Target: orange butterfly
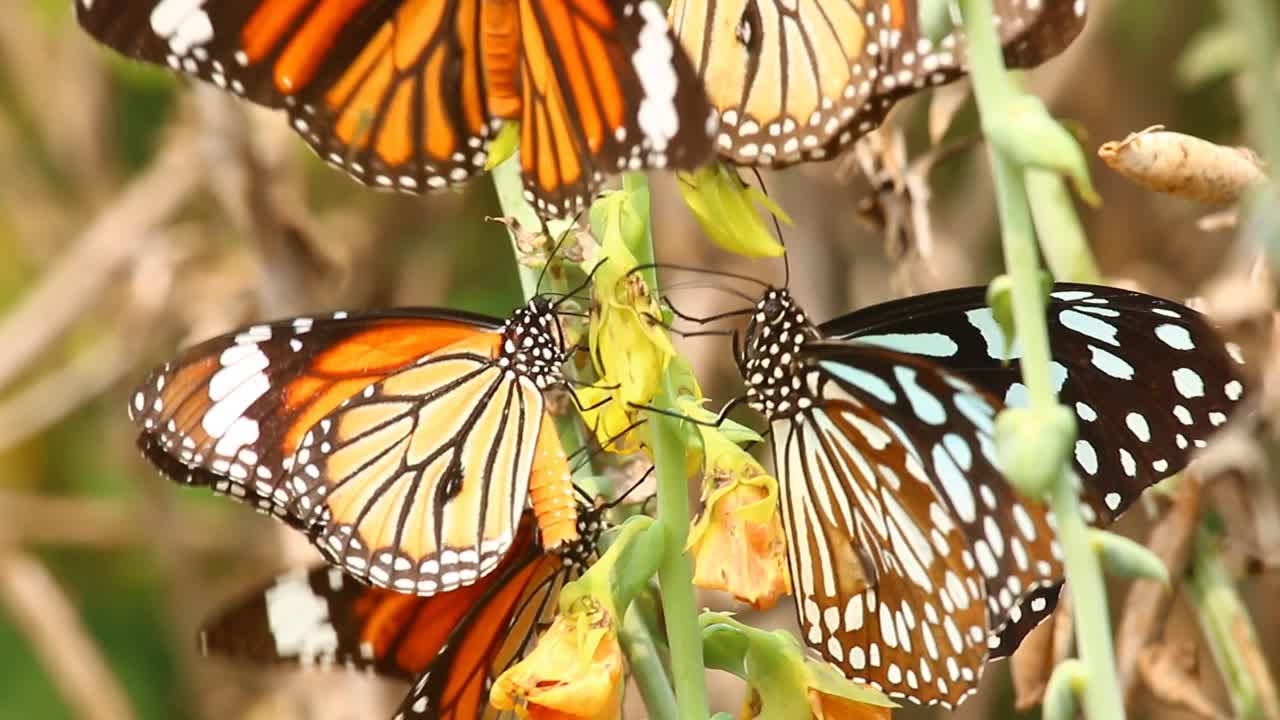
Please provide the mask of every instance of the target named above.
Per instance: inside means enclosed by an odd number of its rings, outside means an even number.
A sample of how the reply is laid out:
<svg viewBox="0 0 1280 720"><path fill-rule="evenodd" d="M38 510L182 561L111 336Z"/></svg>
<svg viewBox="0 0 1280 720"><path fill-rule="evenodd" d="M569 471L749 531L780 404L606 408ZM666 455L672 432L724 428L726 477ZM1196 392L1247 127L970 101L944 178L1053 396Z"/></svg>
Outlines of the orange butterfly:
<svg viewBox="0 0 1280 720"><path fill-rule="evenodd" d="M607 173L651 167L693 168L710 158L716 122L693 67L671 35L661 8L650 0L146 0L77 0L78 21L91 35L124 54L199 77L263 105L287 109L292 126L325 159L366 184L415 193L464 181L485 168L488 141L505 120L520 121L522 165L527 196L548 214L574 213L589 201Z"/></svg>
<svg viewBox="0 0 1280 720"><path fill-rule="evenodd" d="M560 587L579 574L594 555L600 529L597 511L582 506L579 519L580 540L555 553L544 553L536 544L532 513L525 513L511 550L496 570L477 584L425 598L360 585L336 568L320 566L278 577L208 623L201 633L202 651L250 660L310 666L346 666L414 682L394 717L400 720L470 720L497 717L498 712L488 705L488 691L492 681L531 647L534 636L555 614Z"/></svg>
<svg viewBox="0 0 1280 720"><path fill-rule="evenodd" d="M553 551L577 541L575 497L567 459L549 415L544 390L563 381L559 368L568 352L553 305L537 297L506 321L464 313L427 309L403 309L353 316L305 317L254 326L197 344L152 373L132 395L129 408L145 455L171 479L237 497L305 532L326 557L363 581L409 593L430 595L475 583L495 569L514 543L515 529L529 500L538 522L543 546Z"/></svg>

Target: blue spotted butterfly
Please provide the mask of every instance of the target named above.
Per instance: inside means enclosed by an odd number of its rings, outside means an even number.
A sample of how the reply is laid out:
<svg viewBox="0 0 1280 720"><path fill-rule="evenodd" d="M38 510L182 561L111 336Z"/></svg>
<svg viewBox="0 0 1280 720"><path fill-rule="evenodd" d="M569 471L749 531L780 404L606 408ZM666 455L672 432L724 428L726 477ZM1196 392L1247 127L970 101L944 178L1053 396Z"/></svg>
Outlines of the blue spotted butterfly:
<svg viewBox="0 0 1280 720"><path fill-rule="evenodd" d="M807 642L850 677L916 702L954 706L974 691L986 661L1008 655L1031 629L1052 612L1064 576L1052 515L1042 503L1015 494L999 472L993 436L994 416L1004 407L1025 404L1017 342L1006 337L986 303L984 287L973 287L918 296L867 308L820 325L813 323L785 289L768 288L754 308L738 363L747 387L747 402L770 421L797 614ZM1149 485L1184 468L1245 394L1239 348L1220 339L1206 318L1181 305L1144 294L1107 287L1057 284L1047 306L1054 388L1079 421L1073 463L1090 522L1108 524Z"/></svg>

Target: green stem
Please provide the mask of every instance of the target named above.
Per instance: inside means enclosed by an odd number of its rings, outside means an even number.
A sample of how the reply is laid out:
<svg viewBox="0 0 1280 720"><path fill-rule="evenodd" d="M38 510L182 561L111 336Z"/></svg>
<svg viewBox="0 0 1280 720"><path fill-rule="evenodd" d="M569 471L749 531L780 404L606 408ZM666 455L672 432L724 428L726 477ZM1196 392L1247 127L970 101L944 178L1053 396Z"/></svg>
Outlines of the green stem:
<svg viewBox="0 0 1280 720"><path fill-rule="evenodd" d="M519 156L518 151L492 170L493 181L503 214L516 220L523 229L531 231L541 227L541 219L537 212L524 198ZM572 413L552 415L564 450L571 455L588 446L584 429ZM550 282L550 289L563 292L569 289L562 282L558 282L548 274L544 278L541 269L527 266L516 262L516 268L526 303L539 293L539 279ZM514 257L519 258L515 232L508 228ZM590 474L590 464L585 464L581 472Z"/></svg>
<svg viewBox="0 0 1280 720"><path fill-rule="evenodd" d="M1266 0L1222 0L1222 5L1237 36L1243 38L1247 62L1246 70L1252 91L1245 117L1250 143L1274 167L1280 160L1280 95L1277 91L1276 59L1280 43L1280 15L1274 2ZM1280 267L1280 204L1276 200L1280 187L1273 169L1270 181L1252 190L1246 198L1242 237L1250 237L1269 253L1273 267Z"/></svg>
<svg viewBox="0 0 1280 720"><path fill-rule="evenodd" d="M630 667L639 686L647 708L652 717L675 718L675 698L648 626L632 611L627 611L620 637ZM541 219L537 212L524 198L520 162L517 153L493 169L492 174L501 209L506 216L515 218L525 230L540 227ZM685 687L681 694L686 706L698 707L700 697L702 710L695 720L702 720L708 714L704 687L700 681L702 676L700 635L697 630L695 614L690 610L689 615L693 624L692 636L697 640L696 653L680 666L687 668L691 658L696 671L692 673L699 681L694 688ZM557 430L566 453L587 447L587 438L581 425L572 415L556 416ZM516 263L525 301L533 298L539 291L540 270ZM677 538L667 533L666 539L678 539L679 544L666 547L683 549L683 533ZM515 234L509 230L513 253L519 257ZM674 467L684 468L683 451ZM670 550L663 554L668 558L680 554ZM647 248L652 262L652 237ZM673 608L666 606L667 618L673 615ZM690 568L686 585L692 590ZM683 481L680 496L686 497ZM691 713L680 717L695 718ZM659 464L659 478L663 475ZM672 466L669 458L665 465ZM568 288L554 287L558 291Z"/></svg>
<svg viewBox="0 0 1280 720"><path fill-rule="evenodd" d="M1277 81L1275 63L1280 44L1277 36L1280 32L1280 14L1275 3L1264 0L1223 0L1222 4L1239 37L1243 38L1248 60L1247 72L1251 75L1252 85L1251 105L1246 116L1247 127L1254 148L1273 164L1280 156L1280 94L1275 92Z"/></svg>
<svg viewBox="0 0 1280 720"><path fill-rule="evenodd" d="M1244 720L1275 716L1280 710L1280 704L1247 609L1236 591L1233 579L1223 563L1216 538L1212 532L1203 525L1198 529L1193 548L1194 552L1187 584L1188 595L1196 609L1205 639L1226 686L1234 711L1234 717Z"/></svg>
<svg viewBox="0 0 1280 720"><path fill-rule="evenodd" d="M675 693L679 701L679 718L686 720L705 720L710 713L706 691L701 632L699 628L691 557L685 550L690 517L688 494L688 479L685 473L686 450L678 432L678 419L652 413L646 422L650 448L656 469L658 492L657 522L664 529L666 550L658 572ZM674 409L674 388L669 373L663 377L662 391L653 401L658 408ZM645 246L633 250L640 265L655 262L651 226L647 226ZM647 190L647 182L642 174L630 173L624 177L624 188L633 192ZM650 267L644 275L653 292L657 292L656 272Z"/></svg>
<svg viewBox="0 0 1280 720"><path fill-rule="evenodd" d="M1020 362L1032 412L1054 412L1057 400L1050 373L1050 354L1043 296L1039 281L1040 265L1027 192L1025 169L1008 157L992 141L990 155L1003 236L1005 263L1011 280L1015 330L1023 352ZM1116 676L1105 590L1099 560L1091 547L1068 466L1063 468L1050 492L1050 502L1057 519L1057 535L1064 552L1064 560L1071 583L1080 655L1089 675L1083 689L1083 706L1091 720L1123 719L1125 711ZM986 130L990 119L1004 116L1018 92L1005 73L1000 47L993 27L991 0L962 0L961 5L968 37L973 87Z"/></svg>
<svg viewBox="0 0 1280 720"><path fill-rule="evenodd" d="M643 612L638 603L633 603L626 613L619 638L628 659L628 666L635 681L650 717L661 718L674 718L678 716L678 706L663 663L660 650L655 643L643 616Z"/></svg>
<svg viewBox="0 0 1280 720"><path fill-rule="evenodd" d="M1044 170L1028 169L1025 174L1025 185L1037 234L1047 265L1055 280L1096 284L1101 282L1101 274L1089 246L1065 181L1058 174Z"/></svg>

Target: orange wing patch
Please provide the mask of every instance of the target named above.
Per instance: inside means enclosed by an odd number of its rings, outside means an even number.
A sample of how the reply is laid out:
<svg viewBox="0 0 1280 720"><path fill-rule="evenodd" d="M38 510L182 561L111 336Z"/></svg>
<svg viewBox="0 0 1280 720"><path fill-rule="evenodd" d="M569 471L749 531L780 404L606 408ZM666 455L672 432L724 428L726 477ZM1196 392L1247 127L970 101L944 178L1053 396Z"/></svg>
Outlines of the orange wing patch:
<svg viewBox="0 0 1280 720"><path fill-rule="evenodd" d="M465 616L484 601L485 596L512 572L517 573L508 587L521 584L520 578L527 576L539 563L516 569L534 549L533 523L527 517L520 525L513 548L488 580L447 593L426 598L370 587L353 607L353 613L362 629L360 633L361 644L370 647L373 657L382 660L390 660L407 674L415 675L426 669L439 653ZM485 613L490 624L484 627L495 628L503 625L502 619L511 612L514 599L502 590L486 606Z"/></svg>
<svg viewBox="0 0 1280 720"><path fill-rule="evenodd" d="M316 543L337 563L374 585L428 595L467 585L494 569L509 545L530 489L544 408L541 392L530 379L511 375L491 361L501 342L498 333L487 333L464 339L433 352L427 359L386 375L320 418L301 440L284 487L306 521L321 528ZM573 538L557 493L543 492L550 497L547 517L557 538ZM559 453L559 496L569 488L563 451L546 443Z"/></svg>
<svg viewBox="0 0 1280 720"><path fill-rule="evenodd" d="M285 408L296 417L282 439L282 457L291 457L298 448L305 433L345 401L369 385L421 358L449 346L459 346L490 357L500 348L501 337L498 333L464 323L439 320L413 322L413 332L406 332L405 322L390 320L380 322L317 355L306 373L297 377L285 388Z"/></svg>

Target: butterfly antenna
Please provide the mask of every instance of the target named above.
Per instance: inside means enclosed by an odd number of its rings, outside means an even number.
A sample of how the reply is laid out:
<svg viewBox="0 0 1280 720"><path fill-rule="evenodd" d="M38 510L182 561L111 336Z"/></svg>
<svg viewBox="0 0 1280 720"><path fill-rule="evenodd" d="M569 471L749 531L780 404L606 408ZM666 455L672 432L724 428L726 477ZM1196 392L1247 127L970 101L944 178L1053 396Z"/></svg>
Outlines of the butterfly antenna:
<svg viewBox="0 0 1280 720"><path fill-rule="evenodd" d="M719 428L728 418L729 413L737 406L746 402L746 395L736 397L725 404L717 415L715 419L711 421L700 420L680 413L648 405L631 403L630 407L669 417L705 427Z"/></svg>
<svg viewBox="0 0 1280 720"><path fill-rule="evenodd" d="M626 500L629 495L641 486L656 469L656 466L650 464L650 467L629 487L611 501L602 506L602 510L609 510L616 507Z"/></svg>
<svg viewBox="0 0 1280 720"><path fill-rule="evenodd" d="M593 280L594 276L608 259L603 258L589 271L583 282L573 289L568 292L558 301L551 306L553 311L562 303L581 292L589 286Z"/></svg>
<svg viewBox="0 0 1280 720"><path fill-rule="evenodd" d="M770 216L772 220L779 243L784 249L783 259L784 265L784 279L783 288L789 288L790 269L789 262L789 255L786 251L786 246L781 225L779 220L776 214L769 212ZM769 198L769 193L761 173L757 167L751 167L752 171L760 188L762 193Z"/></svg>
<svg viewBox="0 0 1280 720"><path fill-rule="evenodd" d="M648 419L640 419L630 424L622 430L608 438L608 439L594 448L584 447L577 449L569 457L573 458L580 454L587 453L587 457L572 468L572 473L576 473L593 461L596 456L604 452L609 447L628 433L646 423Z"/></svg>
<svg viewBox="0 0 1280 720"><path fill-rule="evenodd" d="M708 280L689 280L668 285L665 289L668 293L674 291L697 289L707 289L716 290L735 297L753 305L756 303L758 298L753 297L737 289L714 283Z"/></svg>
<svg viewBox="0 0 1280 720"><path fill-rule="evenodd" d="M553 246L542 269L539 274L535 287L535 295L542 286L542 283L558 252L573 231L577 226L578 222L582 216L583 211L581 209L574 217L560 237ZM550 234L549 227L545 219L540 218L543 227L543 231L549 238Z"/></svg>
<svg viewBox="0 0 1280 720"><path fill-rule="evenodd" d="M730 311L714 314L709 316L701 317L685 313L676 308L669 298L664 298L664 303L676 317L691 323L702 325L711 323L719 320L746 315L754 311L754 307Z"/></svg>
<svg viewBox="0 0 1280 720"><path fill-rule="evenodd" d="M636 266L629 271L628 275L650 269L667 269L704 274L740 280L753 283L767 290L771 285L765 281L743 274L684 265L668 263L647 263Z"/></svg>

